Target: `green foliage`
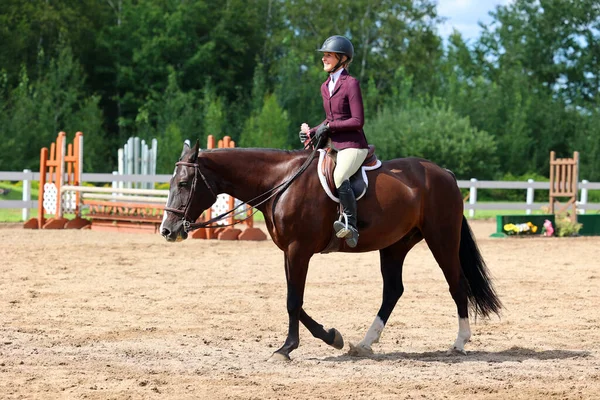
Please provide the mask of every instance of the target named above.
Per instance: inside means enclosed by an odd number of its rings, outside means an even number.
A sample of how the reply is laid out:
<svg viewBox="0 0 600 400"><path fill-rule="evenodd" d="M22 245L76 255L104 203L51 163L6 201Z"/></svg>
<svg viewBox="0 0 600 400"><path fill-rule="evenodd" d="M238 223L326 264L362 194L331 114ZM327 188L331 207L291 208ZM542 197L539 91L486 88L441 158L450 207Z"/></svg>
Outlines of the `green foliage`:
<svg viewBox="0 0 600 400"><path fill-rule="evenodd" d="M259 114L252 116L247 120L244 132L241 137L240 142L241 147L285 148L288 142L287 136L289 124L289 119L286 111L283 110L278 103L276 95L273 94L266 97L262 109Z"/></svg>
<svg viewBox="0 0 600 400"><path fill-rule="evenodd" d="M588 203L600 203L600 190L594 190L592 191L588 191Z"/></svg>
<svg viewBox="0 0 600 400"><path fill-rule="evenodd" d="M39 168L40 147L48 147L55 139L59 131L67 131L69 142L77 131L88 130L90 134L91 154L85 162L86 167L93 168L96 162L98 167L105 162L105 150L104 133L102 127L103 119L99 104L100 99L96 96L85 97L85 78L80 65L75 59L69 46L63 45L57 59L52 59L41 79L31 82L24 67L22 70L19 85L7 94L8 100L2 104L0 131L0 152L4 155L0 160L0 170L21 170L25 168L35 170ZM43 53L38 57L43 59Z"/></svg>
<svg viewBox="0 0 600 400"><path fill-rule="evenodd" d="M453 171L459 179L466 179L477 176L481 179L492 176L497 167L497 161L495 157L496 144L490 135L471 126L468 118L460 117L449 108L435 104L429 107L416 104L409 107L393 109L389 107L384 108L373 120L369 120L367 124L367 138L377 146L378 155L383 159L413 156L425 158Z"/></svg>
<svg viewBox="0 0 600 400"><path fill-rule="evenodd" d="M506 202L518 202L522 203L526 201L526 189L477 189L477 201ZM532 178L536 182L548 182L550 178L538 174L534 172L529 172L521 175L515 175L511 173L507 173L501 176L494 176L495 180L515 182L525 182ZM548 190L534 190L534 202L549 202L549 194Z"/></svg>
<svg viewBox="0 0 600 400"><path fill-rule="evenodd" d="M320 124L324 118L323 104L320 93L320 85L327 78L323 71L311 65L308 69L301 64L306 57L302 57L293 50L275 66L273 73L279 75L281 80L275 87L274 93L281 107L288 112L288 116L290 123L287 134L288 140L286 147L293 148L298 146L298 134L301 124L305 122L312 126ZM262 107L264 98L259 101Z"/></svg>
<svg viewBox="0 0 600 400"><path fill-rule="evenodd" d="M582 227L582 223L573 222L568 214L565 213L556 215L555 223L556 227L556 236L561 237L572 236L576 236L579 232Z"/></svg>
<svg viewBox="0 0 600 400"><path fill-rule="evenodd" d="M225 130L226 124L224 106L222 100L212 91L210 87L205 87L204 106L205 107L203 129L204 133L201 143L206 143L206 139L208 135L212 135L218 137L224 136L230 134Z"/></svg>
<svg viewBox="0 0 600 400"><path fill-rule="evenodd" d="M184 140L188 139L192 140L199 139L201 144L206 142L205 136L200 132L202 117L201 106L194 93L184 93L178 85L175 72L172 68L169 77L169 83L164 93L154 93L146 102L136 117L136 125L141 137L147 140L157 137L158 147L157 174L172 173L175 162L180 155Z"/></svg>
<svg viewBox="0 0 600 400"><path fill-rule="evenodd" d="M597 62L600 57L600 11L595 0L516 0L496 8L480 36L468 43L455 31L444 46L437 32L439 19L435 0L370 0L310 1L230 0L226 2L157 0L128 1L64 0L40 1L3 0L0 10L0 170L38 169L39 149L50 144L61 129L71 137L78 130L85 134L85 172L109 172L119 146L130 136L159 139L159 172L169 173L185 139L199 139L203 145L208 134L229 135L239 143L298 149L297 133L303 121L314 127L324 119L319 87L326 78L317 49L331 34L345 34L355 43L355 57L349 71L361 82L367 122L365 132L385 156L422 155L451 168L465 178L500 179L506 172L520 177L531 171L547 177L549 151L565 154L581 151L580 178L600 181L600 97ZM522 197L520 191L501 193L500 197ZM279 110L274 103L267 104L268 94L275 94ZM477 154L475 146L481 146L482 156Z"/></svg>

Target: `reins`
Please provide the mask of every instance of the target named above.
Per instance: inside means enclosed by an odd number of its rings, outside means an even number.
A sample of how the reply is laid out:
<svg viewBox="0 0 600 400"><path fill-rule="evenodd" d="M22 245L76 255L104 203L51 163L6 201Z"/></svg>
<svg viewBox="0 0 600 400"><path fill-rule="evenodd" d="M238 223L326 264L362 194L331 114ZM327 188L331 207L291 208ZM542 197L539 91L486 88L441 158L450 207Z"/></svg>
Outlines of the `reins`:
<svg viewBox="0 0 600 400"><path fill-rule="evenodd" d="M245 209L234 212L243 206L248 205L256 209L252 213L244 218L230 224L220 225L222 227L232 226L241 223L251 217L258 211L257 207L263 204L277 195L284 192L294 180L300 176L310 165L322 143L325 139L322 136L317 139L313 136L304 148L307 149L313 144L313 150L298 171L296 171L292 177L276 186L246 202L243 202L234 208L208 220L203 222L191 222L187 220L187 213L191 203L192 195L190 197L183 211L176 209L165 207L165 211L171 212L182 216L184 232L189 232L196 229L207 228L214 223L222 220L231 214L233 217L245 213ZM197 172L194 177L194 181L192 182L191 193L195 192L197 174L201 176L205 184L216 200L217 196L201 171L197 163L179 162L175 164L194 167ZM253 202L269 194L272 193L267 197L255 204Z"/></svg>

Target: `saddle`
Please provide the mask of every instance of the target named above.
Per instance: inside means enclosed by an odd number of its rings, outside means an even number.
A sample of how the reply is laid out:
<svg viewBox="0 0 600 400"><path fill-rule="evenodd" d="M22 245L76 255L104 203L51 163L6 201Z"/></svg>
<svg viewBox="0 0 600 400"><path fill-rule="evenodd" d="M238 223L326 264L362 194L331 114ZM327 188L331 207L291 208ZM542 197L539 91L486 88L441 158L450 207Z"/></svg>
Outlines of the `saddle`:
<svg viewBox="0 0 600 400"><path fill-rule="evenodd" d="M336 152L330 148L325 149L319 149L318 174L319 178L324 190L332 200L339 203L339 199L337 193L337 189L334 184L333 173L336 163ZM381 165L381 161L375 156L375 145L369 145L366 159L356 173L350 177L351 186L357 201L364 196L368 187L368 179L365 171L378 169Z"/></svg>

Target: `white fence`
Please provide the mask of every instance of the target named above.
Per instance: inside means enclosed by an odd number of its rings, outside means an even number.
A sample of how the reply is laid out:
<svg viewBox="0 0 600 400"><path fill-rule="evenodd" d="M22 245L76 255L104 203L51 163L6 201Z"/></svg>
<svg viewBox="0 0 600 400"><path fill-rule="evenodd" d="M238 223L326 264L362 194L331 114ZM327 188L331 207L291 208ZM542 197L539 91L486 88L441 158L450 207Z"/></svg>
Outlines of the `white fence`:
<svg viewBox="0 0 600 400"><path fill-rule="evenodd" d="M549 182L536 182L531 179L525 182L505 181L479 181L475 179L458 181L458 186L463 189L469 189L469 197L465 205L465 210L469 210L469 216L474 217L477 210L522 210L529 214L534 210L538 210L542 207L548 206L548 202L535 202L535 190L549 191ZM39 173L28 170L21 172L0 172L0 181L23 181L23 200L0 200L0 208L9 209L22 209L22 218L25 222L29 218L29 209L37 209L37 200L31 200L31 181L39 181ZM170 181L172 175L117 175L104 173L82 173L82 182L91 183L110 183L121 182L125 183L134 182L145 182L149 184L160 183L166 183ZM516 202L477 202L477 189L512 189L524 191L524 202L520 203ZM600 210L600 203L588 203L588 191L593 190L600 190L600 182L595 183L584 180L579 183L580 197L578 204L578 209L582 214L589 210Z"/></svg>
<svg viewBox="0 0 600 400"><path fill-rule="evenodd" d="M118 149L118 171L115 172L119 175L156 175L157 150L158 148L157 139L151 139L151 147L143 140L137 137L130 137L127 142L122 148ZM138 180L130 181L117 180L115 185L119 188L135 188L152 189L152 183L147 181Z"/></svg>

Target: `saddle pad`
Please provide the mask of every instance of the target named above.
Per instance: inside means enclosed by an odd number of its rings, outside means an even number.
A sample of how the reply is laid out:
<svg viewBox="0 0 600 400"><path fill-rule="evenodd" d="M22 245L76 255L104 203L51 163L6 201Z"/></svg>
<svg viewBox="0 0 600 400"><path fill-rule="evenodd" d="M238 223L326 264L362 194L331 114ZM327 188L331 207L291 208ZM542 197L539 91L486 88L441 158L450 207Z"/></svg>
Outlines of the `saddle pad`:
<svg viewBox="0 0 600 400"><path fill-rule="evenodd" d="M319 148L318 153L319 151L318 172L318 176L322 186L327 195L331 198L334 202L339 203L339 199L332 191L328 184L325 176L322 171L322 165L327 154L325 150ZM373 166L363 166L355 173L351 179L358 177L364 182L364 189L362 193L356 194L356 201L360 200L364 195L368 187L368 178L365 171L375 170L381 166L381 162L378 158L376 162Z"/></svg>

